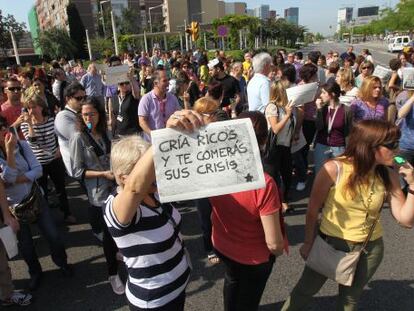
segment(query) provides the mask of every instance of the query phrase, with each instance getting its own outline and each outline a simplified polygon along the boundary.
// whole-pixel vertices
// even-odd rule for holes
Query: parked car
[[[395,37],[390,39],[388,46],[388,51],[392,53],[394,52],[398,52],[402,51],[404,47],[408,46],[410,42],[411,41],[409,36],[397,36]]]

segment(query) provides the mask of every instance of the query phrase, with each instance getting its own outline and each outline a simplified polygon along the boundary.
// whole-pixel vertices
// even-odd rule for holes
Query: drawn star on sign
[[[251,173],[249,173],[244,177],[246,180],[246,182],[252,182],[253,178],[254,177],[249,174]]]

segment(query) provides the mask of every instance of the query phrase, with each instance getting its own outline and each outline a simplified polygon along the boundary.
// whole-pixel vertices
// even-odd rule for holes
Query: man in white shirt
[[[269,103],[270,89],[270,80],[268,76],[271,71],[272,57],[267,53],[259,53],[253,57],[252,63],[254,74],[253,78],[249,82],[247,88],[248,102],[250,111],[259,111],[263,113],[267,104]]]

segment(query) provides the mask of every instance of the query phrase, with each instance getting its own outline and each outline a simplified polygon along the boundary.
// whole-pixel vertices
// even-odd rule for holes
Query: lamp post
[[[103,4],[106,3],[110,3],[110,0],[105,0],[103,1],[99,1],[101,16],[102,26],[103,30],[104,38],[106,38],[106,32],[104,18]]]
[[[198,15],[202,15],[206,13],[207,12],[204,11],[200,12],[191,14],[191,21],[195,21],[193,19],[193,17]]]
[[[152,32],[152,21],[151,14],[151,10],[161,7],[163,7],[163,4],[162,4],[155,6],[151,7],[148,9],[149,15],[150,32],[151,34]]]

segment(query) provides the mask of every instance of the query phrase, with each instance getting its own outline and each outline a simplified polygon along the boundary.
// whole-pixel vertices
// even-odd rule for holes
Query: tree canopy
[[[49,30],[40,32],[39,36],[36,42],[42,50],[44,54],[52,58],[56,59],[61,57],[72,58],[76,55],[77,49],[75,42],[71,39],[66,29],[63,29],[54,27]]]
[[[0,45],[3,50],[3,53],[6,54],[6,50],[12,48],[12,42],[10,34],[8,29],[11,29],[14,35],[17,42],[20,40],[23,34],[26,27],[25,23],[21,23],[17,22],[13,15],[8,14],[7,16],[4,16],[0,8]]]

